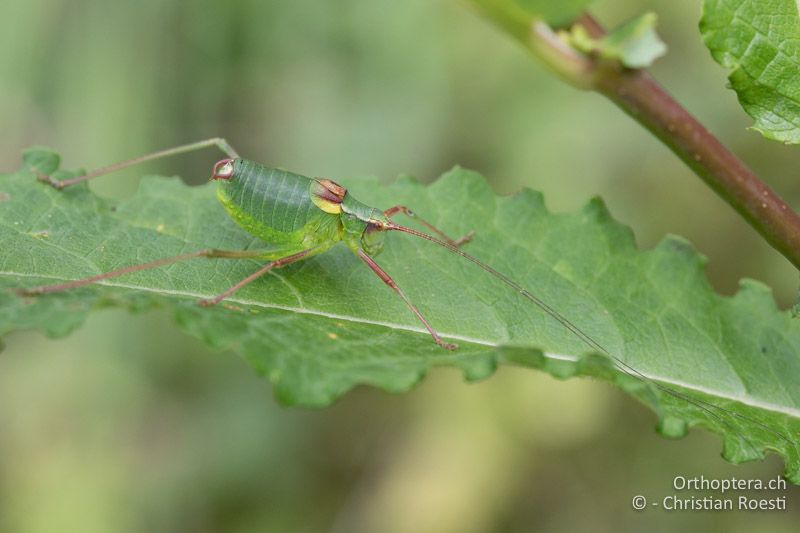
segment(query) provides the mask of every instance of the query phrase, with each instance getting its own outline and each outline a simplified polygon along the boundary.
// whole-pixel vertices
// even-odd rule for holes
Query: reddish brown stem
[[[581,53],[569,45],[568,41],[541,20],[525,16],[523,12],[510,10],[506,4],[485,0],[472,0],[476,7],[529,49],[554,72],[567,82],[578,88],[596,91],[606,96],[663,142],[773,246],[800,269],[800,216],[794,211],[751,170],[725,147],[646,72],[624,68],[617,62]],[[601,38],[606,32],[589,14],[583,14],[575,22],[583,27],[592,38]]]
[[[606,96],[663,142],[719,195],[738,212],[777,250],[793,263],[796,267],[800,268],[800,216],[793,210],[749,168],[714,137],[711,133],[677,102],[645,71],[619,70],[614,73],[598,77],[596,90]]]
[[[722,144],[645,71],[624,69],[616,65],[599,65],[593,88],[607,97],[661,140],[719,195],[748,221],[770,244],[800,269],[800,216],[792,209],[749,168]],[[577,20],[593,38],[601,37],[605,32],[601,25],[587,13]]]

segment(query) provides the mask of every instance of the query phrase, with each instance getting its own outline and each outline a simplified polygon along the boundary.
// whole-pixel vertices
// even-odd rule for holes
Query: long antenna
[[[628,375],[650,384],[662,391],[674,397],[685,401],[704,411],[730,429],[746,442],[755,451],[758,456],[762,455],[751,441],[712,410],[712,408],[753,423],[781,438],[797,449],[797,444],[779,432],[759,421],[736,412],[727,410],[712,403],[697,399],[681,393],[650,378],[613,354],[544,301],[510,278],[473,256],[465,252],[456,246],[425,233],[390,221],[381,225],[385,229],[403,232],[432,242],[473,263],[505,284],[536,305],[561,324],[592,349],[599,351],[611,358],[616,368]]]

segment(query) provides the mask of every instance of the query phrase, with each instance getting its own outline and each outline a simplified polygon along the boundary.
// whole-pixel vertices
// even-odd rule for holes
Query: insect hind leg
[[[450,244],[458,247],[469,242],[474,237],[474,231],[470,231],[465,235],[457,239],[453,239],[436,227],[420,217],[414,212],[407,207],[402,205],[397,205],[388,209],[383,212],[384,216],[390,218],[396,214],[401,213],[416,220],[421,224]]]
[[[259,250],[232,250],[205,249],[158,259],[148,262],[129,266],[80,279],[57,284],[40,286],[28,288],[20,288],[13,290],[20,296],[35,296],[50,293],[60,292],[81,287],[112,278],[140,271],[152,269],[186,260],[203,257],[208,258],[246,258],[263,257],[266,252]]]
[[[81,176],[59,181],[52,178],[51,176],[39,173],[37,177],[41,181],[59,190],[64,188],[144,162],[196,151],[215,146],[229,157],[234,159],[239,158],[238,154],[224,138],[217,137],[154,152],[95,169]]]

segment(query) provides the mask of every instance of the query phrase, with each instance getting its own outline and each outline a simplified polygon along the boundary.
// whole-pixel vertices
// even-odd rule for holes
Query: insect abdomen
[[[280,241],[284,236],[288,238],[313,227],[325,218],[334,216],[321,211],[311,200],[309,194],[310,178],[282,170],[269,168],[248,160],[240,159],[235,161],[234,172],[230,179],[222,183],[218,191],[218,196],[232,217],[249,232],[267,241]]]

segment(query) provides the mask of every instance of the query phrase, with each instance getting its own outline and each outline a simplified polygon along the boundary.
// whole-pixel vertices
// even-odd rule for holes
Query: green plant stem
[[[499,5],[481,0],[472,0],[476,7],[510,33],[564,80],[578,88],[594,90],[608,98],[657,137],[679,157],[725,201],[744,217],[753,228],[772,246],[800,270],[800,216],[790,207],[749,168],[722,144],[696,119],[661,87],[650,74],[642,70],[627,69],[617,63],[582,54],[570,47],[541,20],[532,18],[522,27],[519,14],[514,18],[501,16]],[[594,38],[604,35],[602,27],[589,15],[584,14],[577,20]]]

